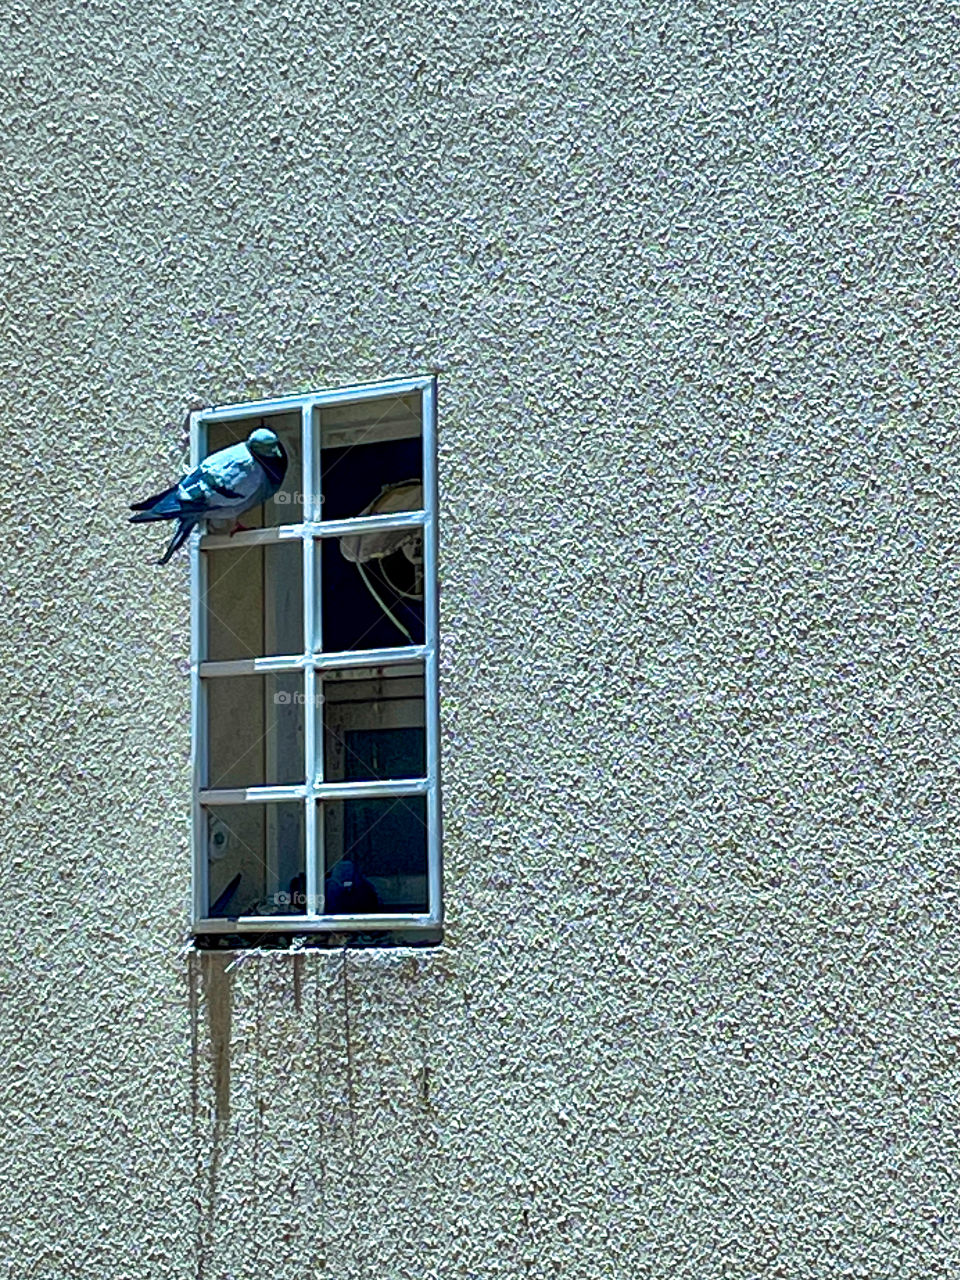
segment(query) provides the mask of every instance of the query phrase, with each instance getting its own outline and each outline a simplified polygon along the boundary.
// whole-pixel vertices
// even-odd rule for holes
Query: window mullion
[[[304,722],[305,780],[307,790],[304,813],[306,913],[311,916],[322,909],[322,881],[321,850],[318,846],[318,824],[316,818],[316,802],[309,795],[317,777],[317,700],[318,678],[310,659],[320,640],[320,566],[316,543],[309,528],[305,528],[303,538],[303,624],[305,717]],[[314,520],[317,514],[317,468],[315,456],[314,426],[315,414],[312,404],[308,403],[302,408],[302,445],[303,513],[305,524]]]
[[[197,537],[192,537],[189,545],[191,592],[191,663],[192,753],[192,820],[193,908],[194,920],[205,917],[209,906],[208,869],[204,836],[206,829],[200,798],[201,789],[208,777],[208,739],[206,725],[206,691],[199,672],[207,651],[207,614],[205,603],[208,586],[206,558],[200,553]],[[200,413],[190,414],[190,468],[194,470],[205,453],[205,428]]]
[[[427,519],[424,529],[424,636],[427,648],[425,664],[425,717],[428,791],[427,802],[428,836],[428,908],[431,918],[440,921],[442,908],[442,883],[439,784],[438,611],[437,520],[438,491],[437,478],[436,401],[436,380],[432,381],[423,391],[422,406],[424,468],[423,473],[423,493]]]
[[[328,798],[346,800],[368,798],[381,798],[386,799],[427,794],[430,783],[425,779],[392,779],[385,781],[376,780],[320,783],[314,788],[315,794]]]
[[[201,678],[206,679],[264,675],[302,671],[306,664],[302,654],[202,662],[199,671]]]
[[[367,516],[358,516],[326,521],[315,521],[311,527],[315,536],[331,538],[424,527],[429,518],[425,511],[419,510]]]

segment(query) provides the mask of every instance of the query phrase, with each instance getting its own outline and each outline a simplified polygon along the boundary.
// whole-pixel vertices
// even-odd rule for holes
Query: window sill
[[[299,954],[309,951],[382,948],[434,948],[443,945],[443,930],[439,927],[418,930],[346,931],[267,933],[250,931],[242,933],[218,932],[196,933],[186,949],[190,951],[272,951]]]

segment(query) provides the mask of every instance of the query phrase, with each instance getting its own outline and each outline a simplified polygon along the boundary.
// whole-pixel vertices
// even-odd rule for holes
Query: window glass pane
[[[336,652],[424,643],[423,529],[416,528],[360,536],[322,539],[317,553],[321,571],[321,602],[324,652]]]
[[[208,746],[208,767],[205,788],[219,788],[296,784],[305,783],[303,680],[301,671],[205,680]]]
[[[207,568],[207,592],[203,601],[207,624],[207,660],[215,661],[301,653],[303,649],[303,601],[301,540],[292,540],[259,547],[243,547],[204,552]]]
[[[324,673],[322,681],[323,702],[322,707],[324,777],[326,781],[388,780],[421,778],[426,774],[423,663],[413,663],[395,667],[370,667]]]
[[[428,909],[426,800],[423,796],[398,797],[320,802],[323,826],[325,914],[373,914],[381,912],[424,912]]]
[[[422,509],[422,414],[420,393],[322,407],[319,411],[321,517],[328,520],[399,511],[414,511]]]
[[[232,422],[215,422],[207,425],[207,454],[248,439],[250,433],[262,425],[274,431],[278,436],[288,455],[288,465],[282,486],[271,500],[239,516],[239,520],[247,528],[271,527],[283,524],[299,523],[302,519],[303,490],[301,456],[302,423],[300,412],[255,418],[245,418]],[[229,530],[219,529],[210,531],[224,532]]]
[[[305,910],[304,806],[302,802],[213,806],[204,810],[209,880],[209,916],[223,917],[254,915],[302,914]]]

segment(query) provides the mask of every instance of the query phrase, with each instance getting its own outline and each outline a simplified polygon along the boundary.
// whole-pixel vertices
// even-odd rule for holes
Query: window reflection
[[[398,797],[321,802],[325,863],[325,889],[338,909],[327,909],[326,914],[345,914],[349,904],[376,893],[376,911],[421,913],[428,909],[426,799],[422,796]]]
[[[323,752],[325,781],[378,781],[421,778],[426,774],[423,663],[412,663],[397,667],[369,667],[328,673],[323,680]]]
[[[302,784],[305,780],[303,675],[299,672],[280,672],[205,680],[209,763],[205,787],[214,789],[266,785]]]
[[[419,395],[407,395],[326,407],[320,410],[321,517],[326,520],[350,518],[373,513],[370,508],[379,501],[387,501],[386,511],[416,511],[422,507],[421,487],[423,476],[421,404]]]
[[[232,918],[242,915],[268,915],[301,914],[305,911],[304,894],[297,891],[305,872],[303,803],[290,803],[213,806],[206,810],[207,858],[209,886],[209,916]]]
[[[422,644],[424,640],[423,555],[422,530],[410,529],[391,532],[396,541],[393,550],[387,555],[360,563],[347,559],[342,544],[356,539],[322,539],[318,556],[321,566],[321,602],[324,652],[337,652]],[[382,539],[386,535],[372,534],[371,539]]]
[[[291,541],[261,546],[249,546],[203,552],[207,569],[207,589],[203,601],[207,630],[207,659],[213,661],[295,654],[303,652],[303,585],[301,541]]]

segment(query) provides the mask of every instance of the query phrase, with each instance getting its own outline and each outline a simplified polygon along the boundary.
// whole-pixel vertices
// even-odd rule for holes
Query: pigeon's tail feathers
[[[145,500],[131,505],[130,509],[138,513],[130,518],[132,522],[142,522],[154,520],[172,518],[179,514],[181,504],[178,494],[179,485],[175,485]]]
[[[177,529],[162,558],[158,562],[159,566],[167,563],[173,555],[186,541],[198,519],[194,517],[185,517],[180,519]]]
[[[130,509],[137,511],[150,509],[160,501],[175,492],[179,485],[175,484],[157,494],[150,497],[142,501],[130,504]]]
[[[153,509],[136,513],[130,517],[130,523],[139,523],[176,518],[179,513],[177,510],[165,511],[163,510]]]

